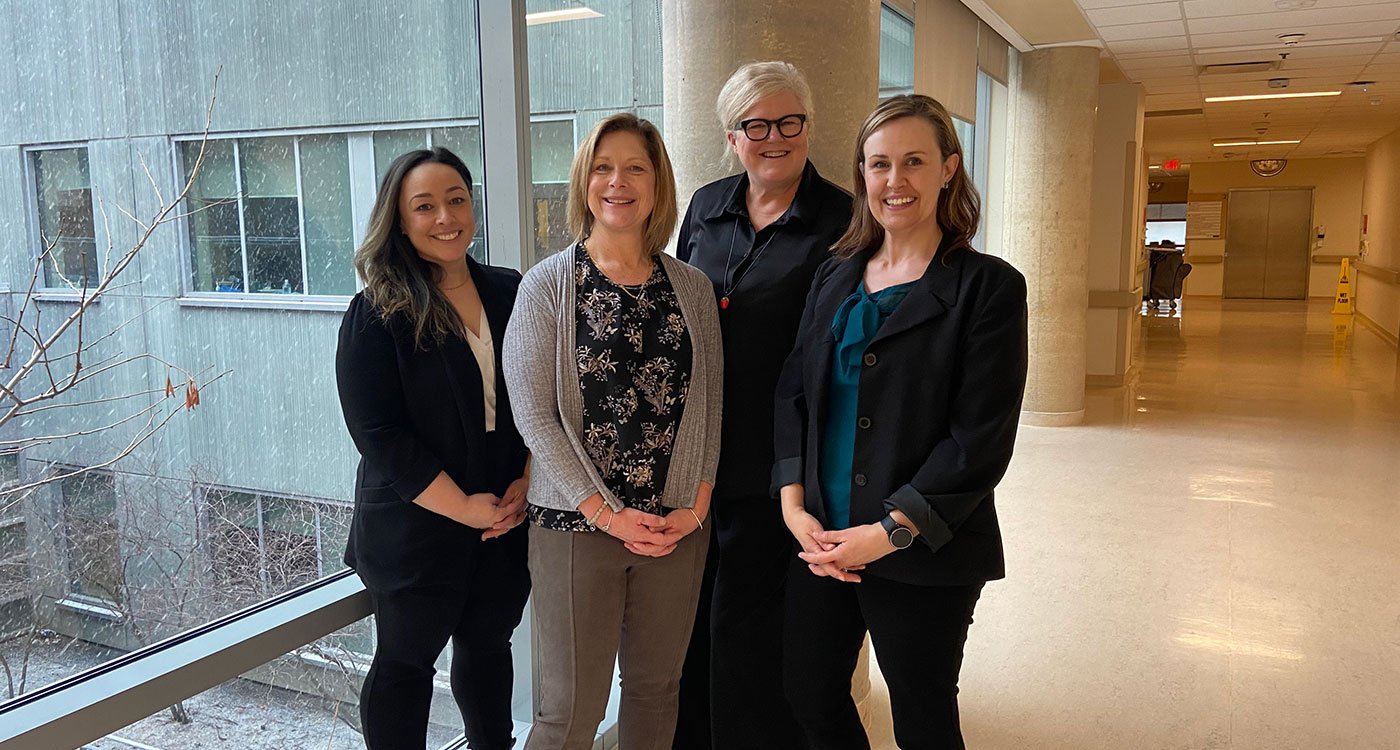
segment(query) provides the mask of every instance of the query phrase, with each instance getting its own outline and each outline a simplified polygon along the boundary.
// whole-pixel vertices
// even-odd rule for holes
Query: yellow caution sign
[[[1354,313],[1354,299],[1352,290],[1349,258],[1342,258],[1338,283],[1332,315],[1350,315]]]

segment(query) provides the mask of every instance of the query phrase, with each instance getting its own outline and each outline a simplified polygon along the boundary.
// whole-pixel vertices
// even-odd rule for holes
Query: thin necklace
[[[726,310],[730,303],[730,296],[750,270],[757,264],[763,253],[778,233],[779,228],[775,227],[767,240],[758,249],[752,253],[752,260],[736,278],[730,279],[730,266],[739,223],[735,221],[731,235],[731,241],[726,258],[726,263],[724,272],[722,294],[719,305],[721,310]],[[742,257],[740,265],[744,262]]]
[[[450,291],[455,290],[461,288],[467,284],[471,280],[469,275],[468,277],[458,284],[454,286],[448,287],[443,286],[439,285],[440,291]]]
[[[609,277],[598,264],[588,251],[586,244],[580,242],[589,261],[604,279],[624,292],[636,302],[640,303],[640,299],[645,293],[646,288],[655,274],[655,259],[653,258],[650,273],[644,281],[635,285],[625,285]]]

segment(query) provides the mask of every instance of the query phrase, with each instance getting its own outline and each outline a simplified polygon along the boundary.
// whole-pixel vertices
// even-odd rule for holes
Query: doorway
[[[1229,192],[1223,294],[1227,298],[1262,299],[1305,299],[1307,292],[1310,232],[1312,217],[1312,188],[1293,188],[1270,190],[1233,190]]]

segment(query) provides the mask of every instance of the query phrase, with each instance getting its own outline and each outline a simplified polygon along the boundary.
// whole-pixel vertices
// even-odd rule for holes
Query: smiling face
[[[752,141],[743,132],[732,130],[727,132],[728,143],[740,161],[751,182],[762,189],[783,189],[800,179],[809,153],[809,134],[811,126],[810,121],[795,137],[784,137],[776,126],[771,127],[767,138],[761,141]],[[740,121],[756,118],[775,120],[794,114],[807,114],[796,95],[787,89],[761,99],[742,115]]]
[[[869,211],[887,232],[895,233],[915,229],[928,229],[931,222],[936,224],[938,203],[943,184],[951,179],[958,167],[959,157],[955,154],[944,159],[939,149],[934,126],[922,117],[909,116],[893,120],[875,130],[866,140],[863,150],[862,173]]]
[[[452,167],[441,163],[427,162],[414,167],[405,175],[400,189],[399,210],[400,226],[422,259],[440,266],[463,261],[475,231],[475,222],[469,190],[460,173]]]
[[[628,131],[616,131],[603,136],[594,152],[587,185],[587,206],[594,219],[594,231],[644,233],[655,202],[656,184],[656,172],[642,136]]]

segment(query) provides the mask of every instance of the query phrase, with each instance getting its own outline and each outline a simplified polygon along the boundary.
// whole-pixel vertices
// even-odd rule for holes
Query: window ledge
[[[192,295],[180,297],[177,302],[181,307],[319,311],[343,313],[348,307],[351,298],[347,296],[320,296],[219,293],[210,295]]]
[[[57,601],[57,605],[72,612],[120,624],[125,619],[123,614],[110,606],[103,600],[71,595]]]
[[[86,299],[92,304],[100,303],[101,297],[93,297],[90,293],[86,295],[80,292],[60,288],[58,289],[42,289],[33,291],[33,297],[36,301],[45,302],[56,302],[79,303]]]

